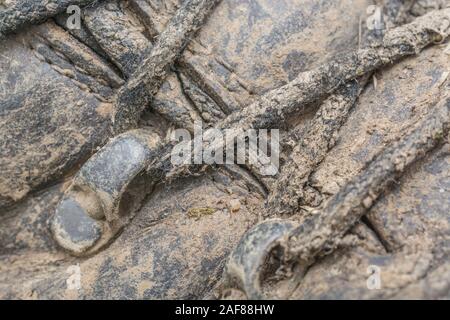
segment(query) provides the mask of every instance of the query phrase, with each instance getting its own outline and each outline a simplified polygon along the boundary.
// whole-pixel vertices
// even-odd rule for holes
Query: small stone
[[[335,194],[339,192],[340,188],[339,184],[336,181],[332,181],[323,186],[323,192],[326,193],[331,194]]]
[[[373,202],[372,198],[369,196],[370,197],[366,197],[363,201],[362,203],[364,207],[364,208],[368,209],[372,206]]]
[[[187,214],[189,218],[192,218],[198,220],[203,217],[205,216],[209,216],[216,212],[217,211],[215,208],[205,207],[203,208],[193,208],[189,209]]]
[[[241,204],[239,200],[238,199],[234,199],[229,202],[229,207],[230,211],[234,213],[234,212],[238,212],[240,210],[241,206]]]

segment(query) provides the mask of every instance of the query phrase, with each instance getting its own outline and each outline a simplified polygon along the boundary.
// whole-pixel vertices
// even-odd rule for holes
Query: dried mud
[[[182,1],[131,0],[102,2],[83,8],[82,30],[68,30],[57,11],[30,19],[19,19],[0,32],[3,37],[0,54],[0,297],[18,299],[184,299],[223,298],[227,295],[224,267],[245,233],[267,217],[290,218],[295,226],[321,213],[351,180],[366,173],[367,163],[427,117],[449,93],[450,56],[445,52],[448,42],[437,43],[450,33],[448,8],[439,12],[433,20],[414,20],[431,10],[429,6],[415,4],[408,10],[397,1],[387,1],[385,12],[393,26],[415,21],[417,28],[392,29],[383,46],[376,37],[361,40],[360,29],[367,17],[366,8],[375,1],[363,0],[281,0],[222,0],[211,13],[181,54],[164,55],[164,72],[156,68],[153,87],[141,86],[148,78],[152,50],[165,44],[158,42],[182,5]],[[450,188],[450,153],[448,136],[441,136],[441,143],[407,168],[374,198],[366,215],[342,229],[331,253],[314,260],[296,283],[294,275],[289,291],[279,279],[258,278],[264,296],[297,299],[449,298]],[[129,127],[144,128],[161,140],[160,156],[167,155],[168,137],[174,128],[193,130],[193,121],[202,119],[209,128],[282,128],[282,164],[279,175],[273,178],[257,176],[250,167],[230,166],[174,169],[163,161],[151,162],[133,189],[135,199],[127,213],[130,217],[101,249],[84,257],[74,257],[55,243],[50,226],[59,202],[69,193],[80,169],[101,147],[108,147],[117,132]],[[115,133],[113,129],[121,96],[137,83],[136,108],[146,107],[140,119],[126,116]],[[81,290],[67,288],[68,267],[78,265],[81,271]],[[367,289],[368,266],[380,267],[382,289]],[[6,8],[21,1],[6,1],[0,8],[0,18]],[[185,47],[182,35],[170,45]],[[444,8],[446,1],[427,1]],[[364,50],[365,43],[378,44]]]

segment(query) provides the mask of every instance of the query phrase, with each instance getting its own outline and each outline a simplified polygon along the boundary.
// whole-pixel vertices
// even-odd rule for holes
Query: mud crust
[[[331,299],[336,298],[449,298],[449,198],[448,190],[450,117],[448,43],[450,32],[450,9],[448,1],[335,1],[206,0],[50,1],[32,3],[12,0],[0,5],[0,36],[5,46],[0,51],[0,140],[0,234],[0,298],[150,299],[249,298]],[[203,148],[217,151],[236,141],[243,130],[282,128],[281,171],[275,176],[263,176],[254,164],[220,166],[202,165],[173,165],[169,158],[176,143],[169,138],[176,127],[193,132],[196,119],[205,122]],[[63,11],[71,4],[83,5],[81,30],[67,30]],[[369,4],[382,7],[385,31],[364,29]],[[382,271],[382,290],[368,291],[366,269],[375,265]],[[82,274],[81,290],[67,289],[67,267],[78,266]],[[225,141],[214,140],[215,129],[230,130]],[[183,142],[190,149],[193,139]]]

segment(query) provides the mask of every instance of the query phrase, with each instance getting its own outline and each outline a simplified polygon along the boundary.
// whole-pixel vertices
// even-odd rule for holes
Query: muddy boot
[[[127,1],[62,1],[56,10],[42,10],[39,19],[30,19],[20,0],[0,7],[0,17],[14,9],[22,20],[12,20],[0,30],[2,45],[0,51],[0,170],[0,285],[2,298],[153,299],[195,299],[224,297],[230,289],[241,291],[243,296],[262,298],[274,291],[274,297],[309,298],[347,297],[388,298],[393,296],[442,297],[447,291],[435,283],[447,278],[446,227],[448,153],[441,143],[399,177],[398,185],[369,204],[367,210],[326,252],[323,259],[311,261],[300,269],[289,249],[287,235],[302,226],[304,220],[321,213],[322,208],[352,179],[365,171],[365,163],[427,114],[446,95],[448,63],[443,46],[424,47],[445,41],[447,12],[441,11],[430,26],[428,20],[415,25],[425,30],[416,37],[393,36],[383,43],[387,31],[445,5],[407,8],[395,0],[378,9],[373,1],[281,1],[266,0],[180,1],[131,0]],[[171,152],[177,143],[171,138],[175,129],[184,129],[189,137],[184,143],[191,147],[196,122],[202,122],[205,137],[211,137],[215,130],[281,129],[281,167],[276,175],[264,175],[249,163],[231,165],[189,164],[178,166],[171,161]],[[310,161],[300,180],[302,190],[287,202],[289,210],[277,210],[272,199],[281,199],[280,182],[304,146],[321,161]],[[380,270],[387,290],[367,290],[366,279]],[[69,28],[67,5],[80,5],[80,28]],[[298,142],[303,133],[321,134],[315,150],[310,135]],[[215,153],[222,144],[205,143]],[[249,250],[248,236],[258,242]],[[370,288],[379,285],[375,278],[370,278]],[[419,54],[391,67],[404,57]],[[362,55],[345,55],[362,49]],[[328,286],[312,286],[319,281]]]

